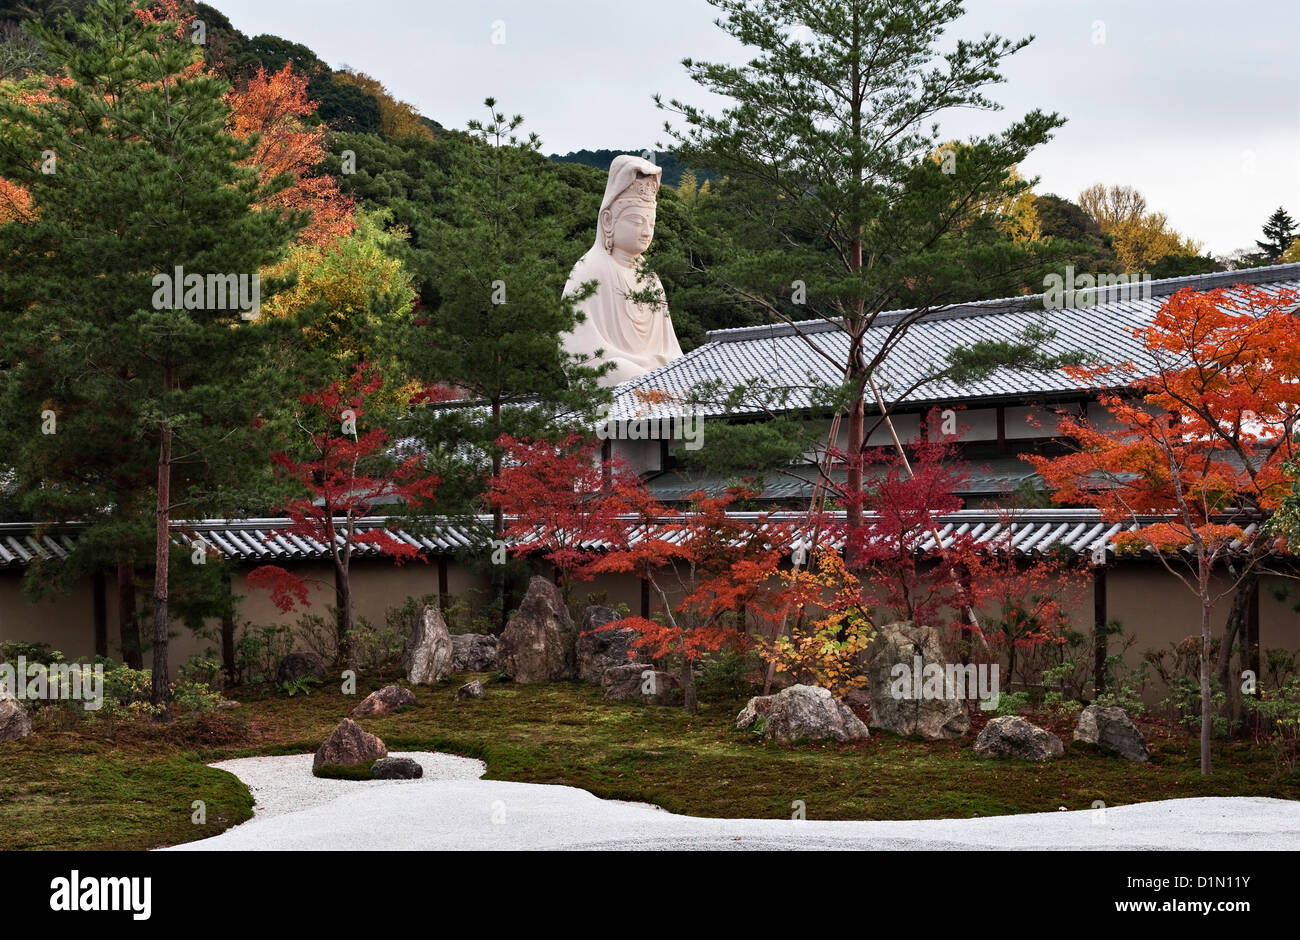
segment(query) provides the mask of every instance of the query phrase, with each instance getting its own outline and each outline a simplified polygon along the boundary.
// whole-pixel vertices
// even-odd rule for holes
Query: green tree
[[[558,181],[554,166],[539,154],[536,134],[520,139],[521,117],[506,119],[489,97],[487,122],[470,122],[470,134],[450,137],[443,213],[423,223],[424,235],[437,249],[427,260],[431,291],[423,298],[427,309],[414,312],[397,347],[407,355],[406,371],[428,382],[444,383],[459,391],[462,406],[418,409],[411,419],[411,433],[423,443],[445,485],[440,494],[443,507],[476,508],[489,480],[500,473],[502,452],[496,441],[504,434],[517,438],[554,437],[581,421],[593,419],[598,402],[608,396],[596,386],[596,373],[564,353],[559,336],[575,323],[574,302],[591,295],[595,285],[585,285],[579,296],[564,296],[564,286],[577,254],[564,226],[572,212],[572,193]],[[504,574],[496,568],[497,597],[504,598]],[[494,537],[500,538],[504,524],[499,510],[495,512]]]
[[[239,166],[252,149],[226,131],[225,82],[193,66],[202,61],[199,47],[176,37],[175,23],[144,23],[135,17],[129,0],[99,0],[80,22],[64,17],[58,30],[39,31],[53,59],[64,63],[70,83],[53,85],[38,99],[0,101],[3,162],[32,196],[34,219],[0,227],[0,304],[8,323],[3,340],[4,392],[16,415],[30,414],[30,425],[10,429],[30,507],[60,510],[55,516],[97,517],[123,534],[138,533],[153,515],[153,702],[167,703],[171,514],[179,506],[189,515],[237,513],[258,499],[249,486],[266,454],[256,423],[284,398],[281,374],[264,366],[268,347],[283,333],[284,323],[257,317],[253,299],[260,268],[277,259],[304,218],[254,210],[270,195],[253,169]],[[226,276],[243,279],[243,298],[216,293]],[[80,460],[101,445],[100,455],[89,477]],[[42,433],[42,413],[55,420],[54,433]]]
[[[1027,275],[1053,255],[1039,241],[1018,245],[998,229],[982,208],[1014,201],[1037,181],[1019,179],[1012,169],[1064,122],[1059,116],[1033,111],[1001,133],[970,141],[946,155],[936,118],[955,108],[997,110],[983,90],[1001,81],[1002,61],[1028,44],[990,35],[940,48],[940,38],[964,10],[958,0],[922,0],[902,5],[881,0],[708,0],[721,12],[718,25],[750,50],[744,66],[685,61],[688,72],[703,88],[730,100],[717,116],[677,100],[659,105],[681,116],[685,129],[665,125],[684,164],[721,173],[737,190],[753,223],[747,251],[715,271],[739,300],[780,321],[792,321],[787,305],[802,300],[809,314],[836,324],[848,340],[835,360],[845,380],[831,406],[847,408],[848,493],[861,494],[866,403],[877,370],[912,324],[929,312],[1001,285],[1021,285]],[[1036,346],[1027,336],[1023,343],[983,345],[984,364],[1034,360]],[[894,308],[912,311],[893,322],[883,343],[868,345],[869,332],[881,313]],[[860,502],[850,503],[850,525],[861,525]]]
[[[1264,240],[1255,242],[1269,264],[1277,264],[1288,249],[1296,236],[1295,220],[1285,211],[1282,206],[1270,215],[1263,228]]]

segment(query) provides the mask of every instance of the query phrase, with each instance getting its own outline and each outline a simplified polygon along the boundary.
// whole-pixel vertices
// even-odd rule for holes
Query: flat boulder
[[[485,693],[482,683],[478,680],[474,680],[460,687],[454,696],[458,700],[478,699],[484,697]]]
[[[514,681],[520,683],[542,683],[576,678],[575,628],[558,588],[544,577],[536,576],[530,580],[527,592],[519,608],[510,618],[498,644],[498,666]]]
[[[400,686],[390,685],[371,693],[348,713],[352,717],[369,717],[389,715],[396,713],[402,708],[416,705],[417,701],[413,692]]]
[[[13,698],[0,698],[0,742],[15,740],[31,734],[31,722],[26,710],[19,700]]]
[[[632,642],[637,638],[637,631],[627,628],[604,630],[598,629],[621,618],[613,608],[602,606],[588,606],[585,611],[575,644],[578,679],[594,684],[603,684],[604,671],[609,667],[627,665]]]
[[[498,637],[491,634],[460,634],[452,636],[453,650],[453,670],[460,672],[479,672],[495,670],[498,664]]]
[[[1074,740],[1097,745],[1102,751],[1120,756],[1132,761],[1143,762],[1149,760],[1149,750],[1142,734],[1124,710],[1116,705],[1107,707],[1090,705],[1081,710],[1073,736]]]
[[[305,677],[309,677],[322,681],[326,678],[328,666],[324,659],[319,655],[313,652],[303,651],[296,651],[288,654],[281,660],[277,670],[277,678],[280,683],[293,682]]]
[[[1057,736],[1017,716],[1004,716],[990,720],[978,736],[974,746],[974,752],[982,757],[1003,756],[1032,761],[1040,761],[1060,757],[1064,752],[1064,745]]]
[[[329,735],[316,752],[313,763],[313,772],[325,766],[353,766],[373,761],[387,756],[386,745],[376,736],[367,732],[350,718],[344,718]]]
[[[412,631],[408,638],[404,653],[404,664],[408,681],[415,684],[434,684],[449,676],[453,669],[453,641],[437,604],[425,604],[417,612]]]
[[[906,736],[914,734],[933,740],[960,738],[969,731],[970,723],[965,698],[945,697],[947,686],[943,682],[941,695],[931,695],[926,683],[910,681],[912,676],[924,676],[926,667],[937,666],[946,673],[948,666],[937,629],[907,621],[878,626],[868,649],[866,668],[868,683],[867,688],[871,727]],[[895,679],[905,673],[908,678],[905,690]]]
[[[870,734],[868,728],[845,703],[835,698],[829,690],[820,687],[797,684],[770,696],[752,698],[737,718],[737,728],[752,728],[761,718],[763,737],[781,744],[789,744],[802,740],[832,740],[843,741],[869,740]]]
[[[654,669],[650,663],[634,662],[606,668],[602,676],[601,683],[605,698],[609,700],[636,702],[651,705],[679,705],[683,700],[680,677],[671,673]]]
[[[371,768],[371,774],[374,779],[418,779],[423,777],[423,769],[421,765],[411,758],[399,757],[384,757],[375,761]]]

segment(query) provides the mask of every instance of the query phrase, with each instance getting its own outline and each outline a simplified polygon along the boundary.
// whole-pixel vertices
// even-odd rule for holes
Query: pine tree
[[[32,507],[63,503],[61,517],[82,517],[138,534],[153,512],[153,703],[162,706],[169,700],[168,651],[171,511],[182,505],[188,515],[238,511],[249,498],[247,474],[265,459],[254,420],[278,401],[280,376],[260,365],[283,325],[257,316],[258,269],[276,259],[305,220],[300,214],[256,211],[273,193],[244,162],[252,149],[227,131],[226,83],[203,71],[201,51],[174,22],[152,22],[136,14],[128,0],[99,0],[80,21],[65,16],[58,30],[40,31],[53,59],[65,63],[66,78],[48,83],[40,93],[0,102],[4,164],[31,196],[34,217],[24,223],[0,226],[0,304],[8,324],[3,340],[4,394],[31,423],[10,430]],[[42,434],[41,413],[52,416],[55,433]]]
[[[845,377],[841,390],[811,390],[830,406],[846,408],[850,467],[847,492],[860,493],[866,398],[882,363],[914,323],[929,312],[1003,286],[1012,294],[1050,255],[1041,243],[1017,244],[1002,233],[985,208],[1013,203],[1036,182],[1019,178],[1013,168],[1065,122],[1056,115],[1032,111],[1002,132],[944,152],[937,118],[953,108],[998,109],[983,90],[1001,81],[1001,63],[1028,43],[988,35],[941,50],[939,39],[964,10],[958,0],[919,0],[906,5],[882,0],[708,0],[720,10],[719,27],[749,48],[744,66],[684,61],[690,76],[705,89],[730,100],[718,116],[677,100],[659,105],[680,115],[684,130],[665,123],[683,163],[722,174],[754,223],[746,244],[753,249],[714,271],[740,302],[784,322],[817,318],[837,323],[848,338],[835,362]],[[1032,337],[1018,343],[987,343],[965,365],[1032,364],[1038,349]],[[911,311],[891,325],[883,342],[868,341],[879,314],[892,308]],[[855,527],[861,512],[850,510]]]
[[[1264,241],[1257,241],[1256,244],[1267,260],[1267,264],[1277,264],[1296,237],[1295,220],[1287,213],[1283,207],[1279,207],[1268,219],[1263,227]]]

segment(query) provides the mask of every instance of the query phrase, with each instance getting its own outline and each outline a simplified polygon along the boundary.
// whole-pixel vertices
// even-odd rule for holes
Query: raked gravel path
[[[416,781],[339,781],[311,776],[312,754],[227,760],[212,766],[232,772],[248,786],[256,802],[254,819],[211,838],[174,847],[178,850],[473,850],[852,849],[889,850],[968,849],[1135,849],[1300,850],[1300,802],[1261,798],[1191,798],[1089,810],[981,818],[914,821],[795,821],[787,819],[711,819],[676,815],[646,804],[605,800],[573,787],[482,780],[482,761],[431,752],[392,753],[419,760],[426,776]]]

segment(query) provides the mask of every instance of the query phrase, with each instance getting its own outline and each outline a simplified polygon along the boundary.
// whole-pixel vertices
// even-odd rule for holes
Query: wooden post
[[[641,580],[640,615],[642,618],[649,619],[650,615],[650,585],[648,579],[642,578]]]
[[[438,600],[440,613],[445,617],[448,607],[448,595],[449,591],[448,584],[449,578],[447,558],[445,554],[440,554],[437,559],[438,589],[439,596]]]
[[[1094,695],[1099,695],[1105,690],[1106,680],[1106,662],[1108,651],[1107,622],[1107,568],[1103,565],[1094,566],[1094,580],[1093,585],[1094,609]]]
[[[93,618],[95,655],[104,657],[108,656],[106,588],[103,569],[96,568],[93,577]]]

